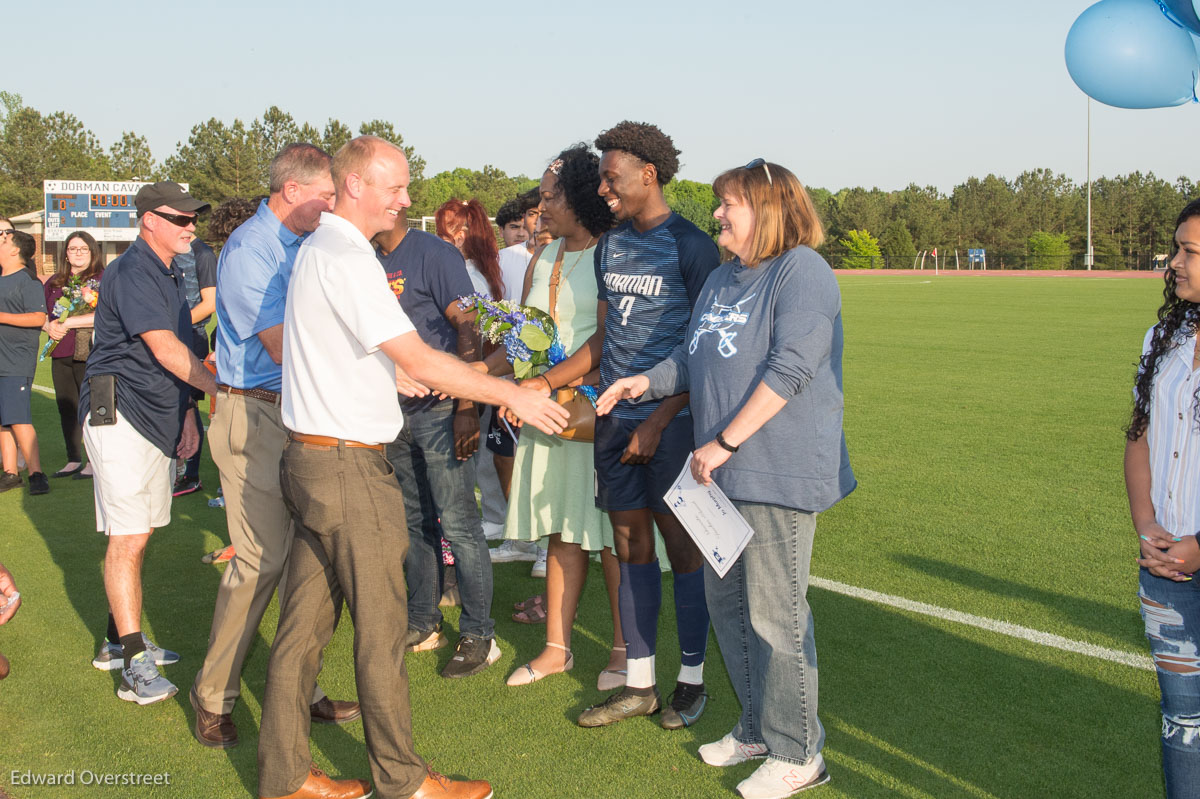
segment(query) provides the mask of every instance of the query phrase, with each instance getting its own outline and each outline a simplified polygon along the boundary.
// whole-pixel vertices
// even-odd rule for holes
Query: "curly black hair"
[[[1200,326],[1200,305],[1180,298],[1175,293],[1176,284],[1175,271],[1168,266],[1164,276],[1163,304],[1157,312],[1158,323],[1154,328],[1148,351],[1141,357],[1135,381],[1134,404],[1131,420],[1125,431],[1127,441],[1135,441],[1144,434],[1148,425],[1151,408],[1153,385],[1158,365],[1161,359],[1179,344],[1177,337],[1195,334]],[[1179,215],[1175,227],[1177,228],[1190,218],[1200,217],[1200,198],[1190,202]],[[1200,427],[1200,387],[1193,396],[1194,422]],[[1178,242],[1172,244],[1171,255],[1172,261],[1178,251]]]
[[[263,197],[251,199],[233,197],[224,201],[213,210],[208,218],[207,237],[210,243],[223,244],[236,228],[255,215]]]
[[[653,164],[657,171],[657,180],[660,185],[666,185],[678,171],[680,151],[675,148],[672,139],[661,131],[657,126],[647,123],[639,123],[626,120],[603,132],[595,139],[595,147],[603,153],[614,150],[626,152],[647,163]]]
[[[596,237],[613,228],[615,219],[606,202],[598,195],[599,179],[599,157],[584,143],[579,143],[559,153],[556,160],[562,162],[557,174],[560,189],[564,194],[565,202],[575,215],[580,224]]]

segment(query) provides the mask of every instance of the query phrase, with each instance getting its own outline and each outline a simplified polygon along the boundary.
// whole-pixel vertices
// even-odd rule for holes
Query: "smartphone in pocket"
[[[116,414],[115,375],[95,375],[89,378],[89,391],[90,407],[89,426],[102,426],[116,424]]]

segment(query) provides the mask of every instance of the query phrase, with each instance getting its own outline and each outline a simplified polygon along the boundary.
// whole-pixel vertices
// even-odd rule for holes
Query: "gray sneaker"
[[[14,473],[4,472],[0,477],[0,493],[21,486],[23,482],[20,476]]]
[[[627,687],[609,696],[601,705],[591,706],[582,712],[577,723],[583,727],[592,727],[607,726],[629,718],[652,715],[659,712],[661,705],[660,696],[656,688],[649,695],[637,695]]]
[[[177,687],[160,674],[148,652],[142,652],[132,658],[131,665],[121,671],[122,680],[117,692],[118,697],[126,701],[136,702],[141,706],[161,701],[169,698],[177,693]]]
[[[97,669],[106,671],[117,670],[124,668],[123,648],[118,644],[110,643],[106,638],[100,651],[92,661],[92,665]],[[178,653],[161,648],[153,642],[143,633],[142,636],[145,647],[155,665],[170,665],[178,662],[180,658]]]
[[[441,676],[445,678],[458,678],[474,675],[497,661],[501,655],[501,650],[494,639],[481,639],[463,636],[459,639],[454,655],[441,672]]]

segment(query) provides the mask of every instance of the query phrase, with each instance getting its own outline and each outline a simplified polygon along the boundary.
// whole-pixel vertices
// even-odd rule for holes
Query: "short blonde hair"
[[[810,197],[804,187],[792,172],[775,163],[765,162],[752,167],[736,167],[723,173],[714,181],[713,191],[718,199],[731,195],[738,197],[749,205],[754,214],[755,224],[750,254],[744,265],[752,267],[800,245],[816,248],[824,242],[824,231]]]
[[[340,191],[346,177],[353,173],[365,178],[365,173],[380,147],[393,148],[402,158],[406,157],[403,150],[387,140],[371,135],[362,135],[347,142],[334,154],[331,168],[332,176],[336,189]]]

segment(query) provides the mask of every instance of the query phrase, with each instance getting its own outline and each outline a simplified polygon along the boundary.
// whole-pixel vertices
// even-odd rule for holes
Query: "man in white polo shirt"
[[[429,386],[449,395],[509,407],[525,421],[550,434],[562,429],[567,412],[548,399],[479,373],[456,358],[426,346],[397,303],[369,242],[374,235],[393,227],[408,204],[409,169],[402,150],[384,140],[366,135],[350,141],[335,155],[332,168],[337,197],[333,213],[322,213],[320,227],[303,243],[295,263],[285,310],[282,417],[291,434],[281,465],[281,490],[297,526],[277,632],[271,652],[259,747],[259,795],[265,797],[356,799],[370,795],[370,784],[359,780],[334,781],[310,764],[308,707],[322,649],[331,638],[344,598],[355,626],[355,669],[372,777],[379,797],[395,799],[487,799],[493,792],[484,781],[452,781],[433,773],[415,751],[412,740],[407,678],[403,659],[408,619],[403,565],[408,546],[402,493],[384,453],[384,443],[394,441],[404,423],[395,391],[421,396]]]

